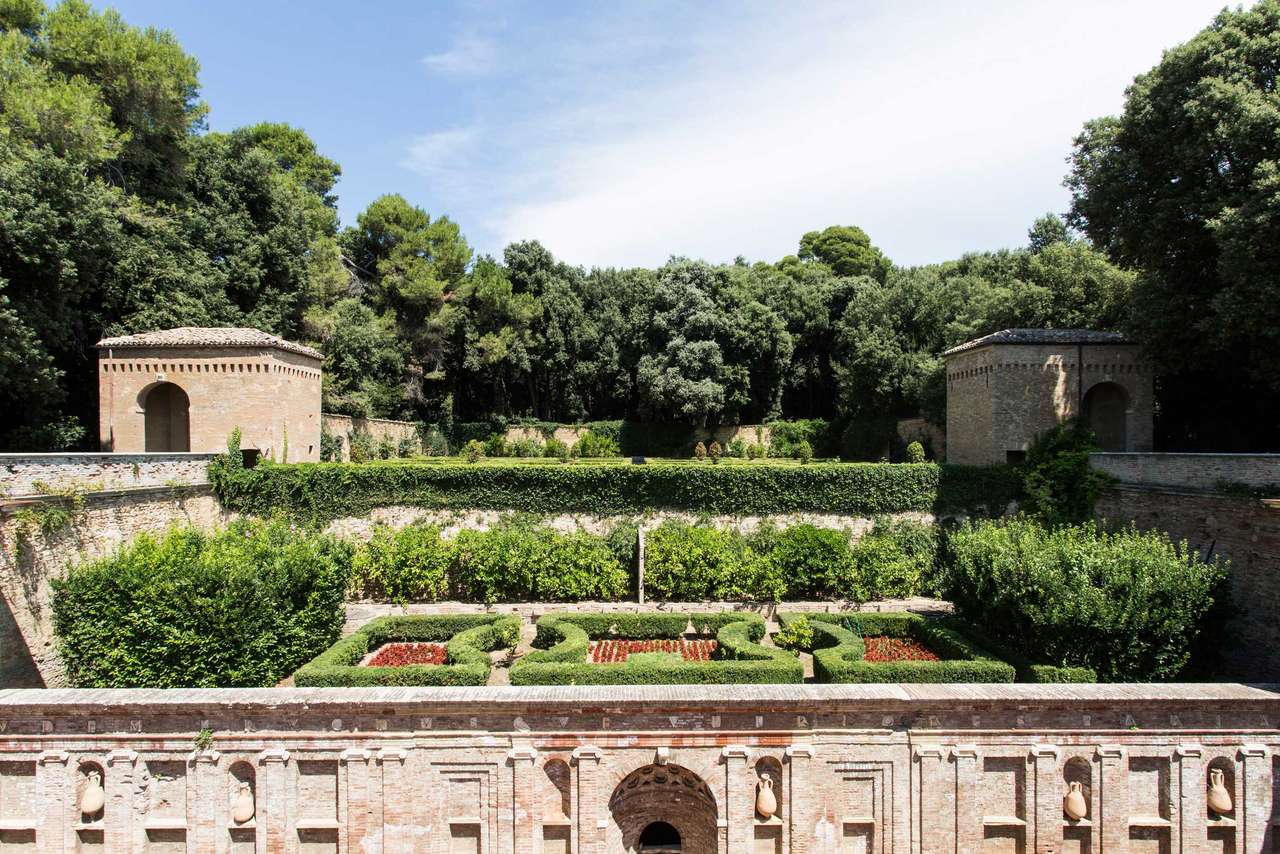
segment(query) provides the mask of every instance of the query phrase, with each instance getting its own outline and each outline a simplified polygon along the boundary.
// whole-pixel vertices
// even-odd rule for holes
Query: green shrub
[[[463,454],[466,460],[470,463],[474,463],[478,462],[485,457],[486,452],[484,444],[477,440],[472,439],[468,441],[464,447]]]
[[[591,430],[589,430],[580,436],[574,447],[575,455],[582,458],[603,458],[620,456],[621,452],[618,444],[615,440],[604,435],[600,435]]]
[[[1226,596],[1227,564],[1220,560],[1205,562],[1196,550],[1170,542],[1167,535],[1130,529],[1103,533],[1090,524],[1049,529],[1032,519],[1020,518],[996,523],[966,524],[949,536],[947,546],[952,593],[964,617],[979,626],[997,642],[1018,649],[1033,660],[1059,666],[1092,668],[1103,681],[1146,681],[1174,679],[1186,665],[1197,636],[1204,632],[1213,603]]]
[[[921,442],[917,441],[912,441],[906,446],[905,455],[905,461],[909,463],[922,463],[926,462],[926,457],[925,450]]]
[[[357,549],[353,561],[353,593],[362,598],[383,599],[401,603],[408,601],[435,601],[445,598],[449,588],[449,572],[453,549],[442,539],[438,527],[427,525],[411,525],[398,530],[381,527],[376,528],[370,541]]]
[[[785,580],[785,595],[778,598],[799,599],[826,598],[833,595],[857,601],[865,601],[866,589],[860,578],[855,577],[848,532],[819,528],[808,523],[788,527],[774,538],[767,553],[767,560],[778,576]]]
[[[343,622],[343,601],[351,568],[351,547],[333,537],[296,531],[279,522],[242,521],[218,533],[204,534],[192,528],[175,529],[158,539],[144,534],[109,558],[73,567],[64,578],[54,580],[52,613],[58,647],[71,682],[78,687],[240,687],[273,685],[337,638]]]
[[[795,651],[809,651],[813,645],[813,629],[807,618],[803,615],[799,615],[781,628],[774,636],[774,641],[776,645],[782,648]]]
[[[466,600],[484,602],[541,600],[572,601],[587,599],[616,600],[628,594],[630,586],[629,574],[603,539],[585,533],[561,534],[546,528],[511,525],[483,531],[463,530],[453,543],[452,586],[457,596]]]
[[[410,686],[478,686],[487,683],[491,665],[487,651],[514,646],[518,640],[520,620],[513,616],[465,614],[461,615],[383,617],[371,621],[351,635],[337,642],[296,672],[294,682],[300,687]],[[447,660],[443,665],[409,665],[397,667],[363,667],[358,664],[368,653],[385,644],[394,642],[447,642]]]
[[[1092,521],[1095,502],[1099,493],[1111,480],[1108,476],[1091,468],[1088,461],[1089,453],[1098,449],[1092,433],[1074,424],[1064,424],[1038,436],[1028,451],[1024,467],[1024,497],[1021,510],[1049,525],[1081,523]]]
[[[400,458],[406,458],[416,455],[420,450],[420,443],[415,439],[407,437],[403,437],[398,441],[396,449],[396,456]]]
[[[360,463],[367,462],[375,458],[376,454],[375,443],[371,434],[366,429],[356,429],[350,436],[350,448],[349,455],[351,463]]]
[[[340,460],[342,455],[342,437],[334,434],[324,425],[322,425],[320,441],[320,457],[321,461],[328,462]]]
[[[697,466],[685,464],[537,466],[464,466],[416,461],[366,465],[305,463],[285,465],[262,464],[247,470],[210,469],[218,499],[228,510],[264,516],[279,512],[308,523],[368,514],[373,508],[388,506],[509,510],[542,514],[581,512],[620,514],[670,509],[721,514],[753,514],[804,512],[872,515],[910,511],[979,513],[985,508],[998,513],[1020,493],[1018,470],[1003,466],[973,467],[944,465],[814,464],[807,466]]]
[[[816,455],[824,457],[839,457],[839,442],[830,422],[822,419],[803,419],[791,421],[773,421],[766,424],[770,432],[769,449],[769,456],[784,458],[794,458],[796,447],[802,442],[808,442]]]
[[[504,457],[509,455],[508,445],[503,434],[494,432],[484,442],[484,450],[486,456],[494,458]]]
[[[807,464],[812,461],[814,455],[812,447],[807,440],[803,440],[795,446],[794,453],[795,458],[799,460],[802,464]]]
[[[753,460],[764,458],[766,454],[766,451],[763,445],[754,443],[747,446],[747,455],[748,459]]]
[[[511,456],[521,458],[534,458],[544,456],[545,445],[532,438],[523,438],[516,440],[509,445],[508,451]]]
[[[765,631],[764,621],[756,614],[733,613],[693,616],[694,629],[703,634],[715,633],[718,644],[713,661],[692,662],[666,655],[632,655],[625,663],[593,664],[588,659],[591,638],[619,637],[641,639],[681,636],[691,619],[683,614],[586,614],[552,613],[539,619],[535,645],[545,647],[522,657],[510,671],[512,685],[653,684],[731,684],[800,683],[803,679],[803,666],[788,652],[758,644]]]
[[[830,683],[875,683],[1012,682],[1016,673],[1014,669],[953,628],[926,620],[918,615],[909,613],[853,613],[778,614],[779,620],[785,628],[803,619],[811,625],[815,681]],[[911,637],[926,645],[941,657],[942,661],[869,662],[865,660],[865,636]]]
[[[747,459],[747,444],[740,438],[736,437],[727,444],[727,455],[734,458],[743,459]]]
[[[397,443],[389,436],[384,436],[377,442],[376,451],[377,458],[385,460],[396,456]]]
[[[543,456],[547,458],[562,459],[568,459],[569,449],[566,443],[553,437],[548,439],[543,448]]]
[[[712,441],[707,450],[707,458],[714,464],[719,463],[723,455],[723,451],[722,447],[718,441]]]
[[[706,446],[703,442],[699,441],[694,447],[693,455],[695,459],[701,462],[706,460],[707,456],[707,450]]]
[[[886,461],[890,459],[895,444],[898,440],[896,418],[886,415],[876,415],[852,418],[846,425],[842,433],[840,443],[840,455],[843,459],[859,461]]]
[[[751,578],[759,572],[760,557],[750,550],[742,537],[731,531],[721,530],[674,521],[668,521],[649,532],[646,539],[645,582],[646,594],[655,598],[676,601],[695,601],[737,598],[748,592]]]

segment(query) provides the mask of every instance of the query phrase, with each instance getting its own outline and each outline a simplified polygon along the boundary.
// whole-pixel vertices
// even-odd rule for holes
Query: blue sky
[[[858,224],[899,264],[916,264],[953,258],[964,251],[1021,245],[1035,216],[1068,205],[1061,183],[1072,139],[1086,119],[1120,110],[1125,85],[1210,21],[1222,0],[1077,0],[1073,2],[780,2],[378,2],[372,3],[119,0],[113,4],[131,24],[169,28],[198,60],[212,129],[223,130],[264,119],[303,127],[345,171],[337,189],[344,224],[381,193],[398,192],[433,214],[455,218],[478,251],[497,254],[510,240],[538,238],[563,260],[588,266],[657,265],[673,254],[726,262],[737,255],[770,261],[792,252],[802,232],[832,224]]]

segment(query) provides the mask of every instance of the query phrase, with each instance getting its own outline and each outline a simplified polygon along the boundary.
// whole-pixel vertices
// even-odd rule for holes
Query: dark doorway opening
[[[681,834],[668,822],[658,821],[647,825],[641,833],[637,850],[642,854],[677,854],[682,851]]]

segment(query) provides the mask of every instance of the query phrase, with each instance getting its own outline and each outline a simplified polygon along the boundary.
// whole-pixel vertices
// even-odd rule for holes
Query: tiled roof
[[[235,347],[270,348],[321,359],[322,354],[311,348],[278,337],[257,329],[241,327],[182,327],[104,339],[95,345],[100,349],[207,347],[212,348],[230,348]]]
[[[1113,345],[1131,343],[1120,333],[1081,329],[1014,328],[998,331],[958,345],[945,351],[944,356],[955,354],[988,345],[1003,344],[1044,345],[1106,344]]]

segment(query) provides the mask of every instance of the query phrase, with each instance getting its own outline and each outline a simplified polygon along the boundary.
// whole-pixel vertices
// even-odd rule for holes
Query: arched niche
[[[622,849],[630,854],[656,854],[660,852],[711,852],[717,851],[717,809],[715,799],[703,779],[689,769],[673,764],[662,765],[650,764],[639,768],[627,775],[616,787],[609,800],[609,809],[614,822],[621,833]],[[669,825],[678,839],[674,847],[656,847],[661,843],[641,840],[656,839],[661,828],[652,827],[659,822]]]
[[[149,387],[140,396],[145,422],[145,452],[185,452],[190,450],[190,425],[189,414],[190,402],[187,393],[179,386],[170,382],[161,382]]]
[[[751,793],[754,805],[760,787],[766,778],[772,783],[772,790],[776,803],[775,816],[780,817],[784,814],[784,805],[782,779],[783,770],[781,762],[777,758],[770,756],[762,756],[755,764],[754,769],[756,773],[757,789]],[[754,816],[758,821],[766,818],[757,811]]]
[[[1068,759],[1064,765],[1063,773],[1064,787],[1064,795],[1070,788],[1070,784],[1074,782],[1080,783],[1086,807],[1086,813],[1084,820],[1092,820],[1094,812],[1092,777],[1093,766],[1089,760],[1079,755]]]
[[[563,821],[570,818],[572,812],[571,799],[571,773],[568,765],[562,758],[550,758],[542,766],[543,772],[539,780],[541,796],[542,821],[547,822]]]

